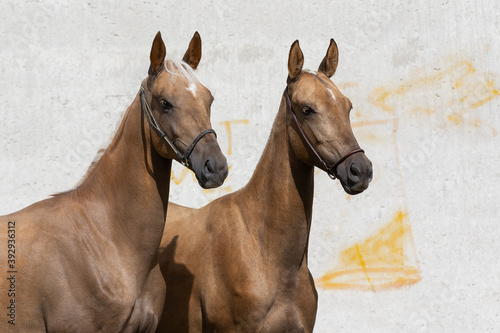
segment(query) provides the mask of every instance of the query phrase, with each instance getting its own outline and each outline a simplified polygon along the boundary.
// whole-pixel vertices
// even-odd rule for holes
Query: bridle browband
[[[303,131],[301,126],[292,108],[292,106],[288,91],[288,84],[285,91],[287,103],[289,107],[291,113],[299,130],[299,131],[306,142],[319,161],[323,164],[330,178],[335,180],[338,176],[336,171],[338,166],[343,162],[349,157],[354,154],[359,153],[364,153],[364,150],[360,148],[354,150],[345,155],[341,158],[333,165],[329,165],[321,158],[319,154],[315,149]]]
[[[179,159],[181,164],[186,167],[190,167],[188,159],[190,155],[194,149],[196,145],[202,137],[209,133],[213,133],[217,136],[215,131],[212,129],[207,129],[202,132],[196,137],[192,143],[188,148],[184,155],[182,155],[178,148],[174,144],[168,137],[164,131],[160,127],[153,113],[150,105],[146,98],[145,91],[141,83],[140,91],[139,92],[143,111],[150,126],[161,138],[165,140],[174,151]]]

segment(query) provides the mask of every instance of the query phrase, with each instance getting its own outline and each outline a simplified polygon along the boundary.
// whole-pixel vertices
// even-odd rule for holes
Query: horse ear
[[[323,72],[326,76],[330,77],[333,76],[336,71],[338,63],[338,49],[336,44],[333,38],[332,38],[326,54],[319,67],[318,71],[319,71]]]
[[[166,49],[159,30],[153,41],[152,48],[150,54],[150,68],[149,70],[150,74],[155,74],[162,70],[163,68],[166,55]]]
[[[188,65],[194,69],[196,69],[200,61],[202,54],[202,45],[201,38],[198,32],[196,31],[193,36],[191,40],[188,48],[185,54],[184,53],[183,61],[187,63]]]
[[[299,45],[299,41],[297,39],[292,45],[290,49],[288,63],[288,67],[289,77],[292,81],[298,79],[302,71],[302,69],[304,62],[304,57]]]

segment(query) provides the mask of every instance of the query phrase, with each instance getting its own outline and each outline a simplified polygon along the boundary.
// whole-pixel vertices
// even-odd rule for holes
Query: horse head
[[[194,72],[200,61],[202,52],[200,35],[196,31],[182,60],[178,62],[166,59],[166,49],[159,31],[155,38],[151,49],[149,74],[141,89],[141,102],[152,131],[158,133],[151,133],[153,146],[157,153],[163,157],[176,160],[189,168],[194,172],[199,183],[204,188],[212,188],[220,186],[228,175],[228,167],[226,158],[222,153],[216,139],[215,131],[211,130],[210,115],[211,106],[214,99],[210,91],[196,79]]]
[[[291,131],[290,140],[294,152],[299,159],[306,164],[316,166],[327,172],[333,179],[338,178],[347,194],[358,194],[364,191],[368,186],[373,177],[372,164],[359,146],[351,128],[349,116],[352,106],[350,100],[342,94],[330,78],[334,75],[338,62],[338,51],[336,43],[331,39],[329,47],[325,56],[316,72],[303,70],[304,57],[297,40],[292,44],[289,55],[287,88],[285,92],[289,111],[287,119],[289,126],[295,129]]]

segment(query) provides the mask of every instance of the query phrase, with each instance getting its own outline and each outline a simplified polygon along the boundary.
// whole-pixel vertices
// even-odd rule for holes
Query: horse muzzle
[[[350,156],[341,163],[337,168],[337,175],[346,193],[353,195],[361,193],[368,188],[369,184],[373,178],[373,171],[371,162],[364,153],[359,153]]]

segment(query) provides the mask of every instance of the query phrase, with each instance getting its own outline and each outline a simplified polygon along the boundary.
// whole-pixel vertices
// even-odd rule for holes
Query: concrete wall
[[[339,184],[318,171],[310,245],[310,268],[317,281],[320,298],[316,332],[407,332],[496,331],[500,329],[500,247],[498,225],[499,146],[500,76],[499,50],[500,14],[498,1],[306,1],[274,3],[267,1],[133,1],[86,2],[48,1],[2,1],[0,11],[0,214],[12,212],[57,192],[72,188],[80,180],[99,148],[107,146],[124,111],[137,93],[140,81],[147,75],[149,51],[154,34],[161,29],[170,58],[180,59],[196,29],[203,39],[203,56],[198,77],[215,94],[212,122],[231,167],[229,178],[219,190],[203,191],[193,182],[191,173],[176,165],[173,171],[172,201],[198,207],[213,199],[243,186],[250,177],[264,147],[285,86],[287,56],[291,43],[299,38],[306,61],[305,68],[317,69],[332,36],[340,47],[340,63],[334,81],[355,106],[351,118],[358,140],[374,164],[375,178],[368,190],[357,197],[346,196]]]

